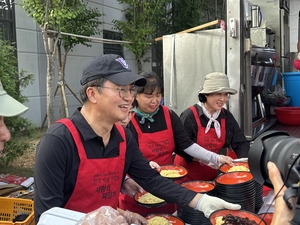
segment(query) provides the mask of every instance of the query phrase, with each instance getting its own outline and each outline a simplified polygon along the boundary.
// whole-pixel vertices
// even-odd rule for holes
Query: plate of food
[[[160,171],[159,170],[160,175],[169,179],[178,179],[182,178],[187,175],[188,172],[187,169],[181,166],[175,165],[162,165]]]
[[[157,197],[150,193],[145,191],[146,192],[141,193],[139,192],[134,195],[134,198],[137,203],[142,206],[149,208],[153,208],[162,206],[166,204],[166,201],[162,199]]]
[[[210,215],[209,219],[212,225],[219,225],[234,224],[241,225],[239,224],[246,225],[267,225],[267,224],[264,220],[264,219],[253,213],[243,210],[234,210],[222,209],[214,212]]]
[[[154,213],[156,214],[152,214],[145,216],[145,217],[148,222],[148,225],[183,225],[185,224],[182,220],[177,217],[170,214],[158,214]]]
[[[246,172],[250,172],[249,166],[248,162],[235,162],[234,161],[233,166],[231,166],[228,164],[223,164],[219,169],[222,173],[226,173],[240,171],[240,172],[244,171]]]

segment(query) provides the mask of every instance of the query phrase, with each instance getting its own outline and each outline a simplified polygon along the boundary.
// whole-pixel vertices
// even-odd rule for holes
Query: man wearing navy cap
[[[139,149],[135,140],[129,130],[116,123],[127,117],[136,93],[136,86],[146,86],[146,79],[132,72],[125,60],[119,56],[110,54],[98,56],[89,61],[84,68],[80,82],[82,86],[80,93],[83,106],[77,109],[71,117],[62,119],[53,124],[47,131],[37,146],[36,161],[34,174],[35,184],[35,218],[37,222],[43,212],[53,207],[62,207],[81,212],[87,213],[105,205],[117,208],[119,193],[124,180],[126,173],[135,180],[142,188],[167,201],[190,206],[204,212],[206,216],[216,209],[222,208],[239,209],[239,205],[229,203],[217,198],[195,193],[163,177],[149,166],[148,162],[143,156]],[[127,223],[147,224],[146,220],[137,214],[130,214],[131,219]]]

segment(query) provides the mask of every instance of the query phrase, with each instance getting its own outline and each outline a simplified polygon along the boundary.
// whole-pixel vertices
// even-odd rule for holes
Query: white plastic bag
[[[103,206],[89,213],[84,217],[77,222],[76,225],[128,225],[128,224],[125,218],[116,210],[109,206]]]

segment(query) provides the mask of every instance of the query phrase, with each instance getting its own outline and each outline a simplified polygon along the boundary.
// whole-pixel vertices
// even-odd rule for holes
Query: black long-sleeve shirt
[[[38,144],[36,154],[36,162],[34,171],[35,187],[35,194],[34,198],[35,204],[35,221],[38,222],[40,215],[45,211],[53,207],[64,207],[68,201],[74,189],[76,181],[80,161],[75,143],[68,129],[62,123],[54,123],[47,131]],[[125,129],[127,149],[123,177],[128,174],[147,191],[169,202],[186,205],[195,197],[196,193],[181,186],[163,177],[149,166],[148,160],[144,158],[137,145],[136,141],[129,130]],[[119,142],[123,140],[115,125],[111,131],[111,135],[108,145],[104,146],[102,138],[95,133],[80,112],[80,107],[70,118],[76,127],[79,133],[88,158],[109,158],[119,155]]]
[[[226,142],[222,148],[232,148],[236,154],[239,158],[244,157],[248,157],[248,153],[250,148],[250,142],[246,138],[244,134],[231,112],[226,109],[222,109],[220,114],[216,121],[220,122],[222,118],[225,118],[226,134]],[[188,108],[181,113],[180,118],[184,126],[186,131],[191,139],[195,142],[197,137],[198,128],[192,109]],[[209,120],[203,113],[202,109],[197,103],[193,106],[196,107],[197,112],[200,118],[200,122],[202,127],[206,127]],[[188,161],[191,161],[193,158],[186,154],[184,158]],[[211,127],[215,127],[214,126],[213,122]]]

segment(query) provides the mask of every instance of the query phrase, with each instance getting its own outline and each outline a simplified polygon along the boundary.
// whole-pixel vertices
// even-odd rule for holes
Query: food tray
[[[4,197],[0,197],[0,225],[30,225],[31,223],[34,219],[34,205],[33,201],[29,199],[11,198]],[[21,214],[25,214],[29,215],[25,220],[21,221],[13,222],[14,219]]]

